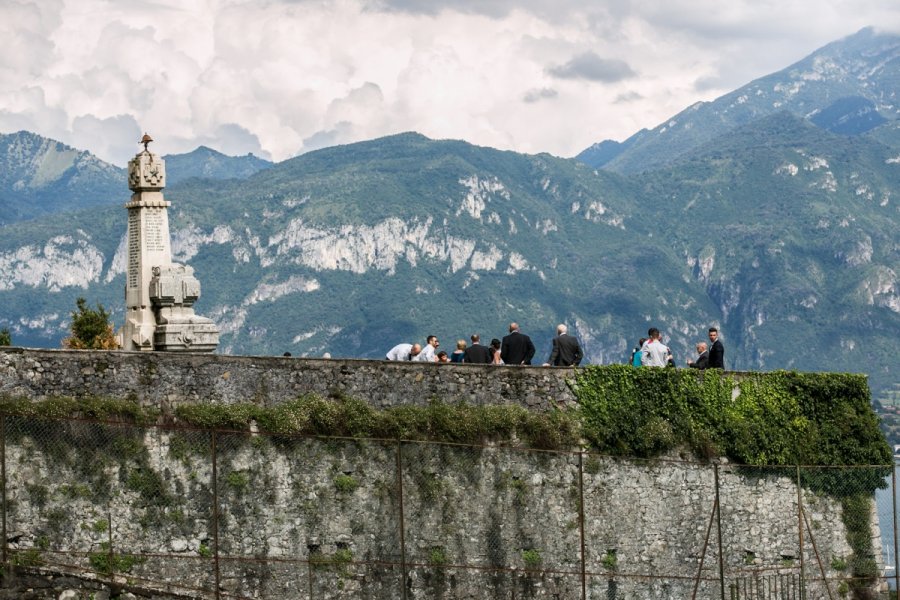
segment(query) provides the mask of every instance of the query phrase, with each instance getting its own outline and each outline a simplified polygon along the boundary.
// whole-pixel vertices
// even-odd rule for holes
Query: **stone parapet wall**
[[[340,394],[362,399],[379,408],[408,404],[423,405],[433,399],[449,402],[465,401],[474,405],[515,403],[539,410],[574,404],[575,398],[565,382],[575,371],[569,368],[519,367],[465,364],[433,364],[351,359],[314,359],[282,357],[211,355],[207,354],[1,348],[0,353],[0,393],[37,399],[55,396],[74,396],[133,397],[148,406],[175,406],[182,403],[221,403],[256,402],[263,405],[274,405],[307,394],[329,395]]]

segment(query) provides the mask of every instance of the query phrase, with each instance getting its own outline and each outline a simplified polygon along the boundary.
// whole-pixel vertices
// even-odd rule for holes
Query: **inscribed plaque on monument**
[[[162,229],[163,217],[161,209],[149,209],[146,214],[144,231],[145,237],[145,249],[152,252],[165,250],[165,246]]]
[[[131,288],[135,288],[139,285],[141,241],[140,233],[140,211],[136,209],[129,210],[128,225],[128,279],[127,286]]]

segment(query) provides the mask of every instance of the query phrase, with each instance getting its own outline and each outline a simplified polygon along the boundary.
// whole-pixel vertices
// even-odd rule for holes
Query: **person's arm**
[[[583,358],[583,352],[579,342],[578,342],[576,338],[575,345],[574,366],[579,366]]]
[[[530,365],[532,359],[536,353],[536,349],[533,343],[530,338],[526,336],[526,353],[522,364]]]
[[[556,366],[556,361],[559,355],[558,338],[552,338],[552,350],[547,362],[550,366]]]

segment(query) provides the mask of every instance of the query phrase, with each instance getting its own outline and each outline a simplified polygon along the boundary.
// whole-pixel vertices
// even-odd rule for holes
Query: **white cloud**
[[[6,51],[0,55],[0,132],[28,129],[91,151],[122,166],[136,149],[135,132],[151,132],[161,153],[187,152],[202,143],[230,154],[252,152],[278,160],[328,144],[345,143],[413,129],[433,138],[462,138],[474,143],[523,151],[572,155],[603,138],[622,139],[643,127],[653,127],[698,100],[710,100],[757,77],[782,68],[831,41],[869,25],[898,28],[900,13],[887,0],[824,0],[811,10],[808,2],[681,0],[586,2],[579,0],[336,0],[329,2],[262,0],[159,0],[141,4],[109,0],[10,0],[0,3],[0,33]]]

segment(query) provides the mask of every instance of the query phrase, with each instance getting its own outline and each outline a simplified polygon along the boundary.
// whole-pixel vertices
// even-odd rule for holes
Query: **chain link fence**
[[[208,598],[400,599],[455,598],[623,599],[632,598],[788,599],[896,598],[896,502],[893,495],[875,489],[895,490],[895,467],[754,467],[672,460],[617,459],[587,452],[560,452],[408,441],[281,436],[70,419],[1,416],[3,563],[80,574],[185,597]]]

